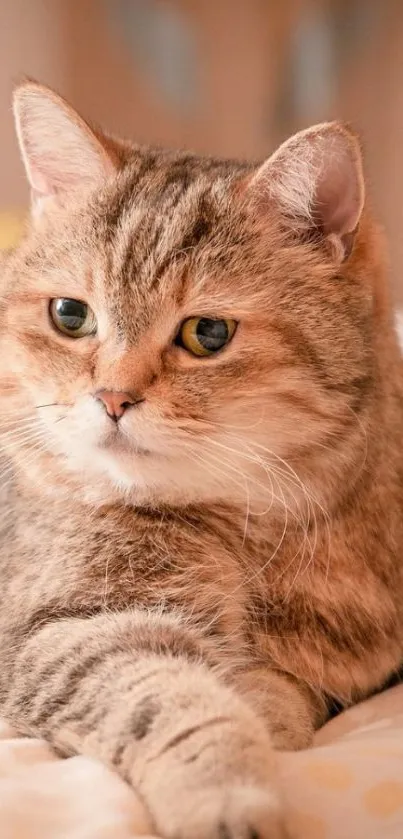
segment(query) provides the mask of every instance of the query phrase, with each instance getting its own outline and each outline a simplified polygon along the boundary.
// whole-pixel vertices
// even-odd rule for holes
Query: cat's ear
[[[58,95],[48,88],[33,81],[25,81],[14,90],[13,106],[17,135],[27,176],[31,189],[35,209],[41,210],[47,199],[58,197],[76,188],[90,188],[103,181],[116,170],[116,164],[110,150],[103,145],[100,139],[83,119]]]
[[[349,255],[364,203],[364,181],[361,152],[357,138],[347,126],[336,122],[322,124],[300,132],[284,143],[258,170],[249,182],[248,186],[255,201],[262,209],[268,202],[275,202],[297,233],[312,234],[317,238],[325,238],[336,261],[341,262]]]

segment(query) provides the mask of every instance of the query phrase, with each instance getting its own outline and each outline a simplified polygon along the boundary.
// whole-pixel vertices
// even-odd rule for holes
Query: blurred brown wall
[[[0,7],[0,202],[0,208],[9,207],[17,207],[26,202],[27,192],[15,140],[11,110],[11,88],[25,73],[65,90],[69,72],[69,61],[63,46],[63,11],[66,4],[62,0],[44,1],[11,0],[13,2],[1,2]]]
[[[192,0],[159,0],[166,7],[175,7],[194,36],[197,62],[198,85],[194,103],[188,109],[174,106],[164,96],[134,50],[130,48],[113,20],[113,0],[109,4],[96,0],[14,0],[0,5],[0,208],[26,206],[27,192],[14,138],[10,108],[10,95],[13,82],[24,72],[56,87],[89,118],[118,133],[143,141],[191,147],[199,151],[232,156],[262,157],[289,132],[304,126],[304,114],[290,114],[280,121],[286,60],[301,16],[319,6],[321,10],[340,7],[341,14],[350,0]],[[394,284],[398,298],[403,304],[403,250],[401,198],[403,187],[403,4],[398,0],[385,0],[386,15],[368,38],[364,38],[340,71],[335,99],[315,119],[341,117],[351,120],[363,131],[370,180],[376,206],[389,234]]]

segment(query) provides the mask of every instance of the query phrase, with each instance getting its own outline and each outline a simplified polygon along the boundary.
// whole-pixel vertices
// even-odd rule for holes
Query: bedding
[[[403,684],[354,707],[330,722],[318,733],[312,749],[296,753],[279,754],[279,776],[289,830],[290,839],[403,839]],[[130,839],[153,836],[152,827],[139,799],[119,778],[97,762],[84,757],[75,757],[64,760],[57,758],[43,741],[18,737],[4,721],[0,726],[0,839]]]

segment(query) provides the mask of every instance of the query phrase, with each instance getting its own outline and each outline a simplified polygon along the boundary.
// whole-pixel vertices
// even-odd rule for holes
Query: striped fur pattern
[[[87,752],[106,762],[139,791],[161,836],[189,839],[271,839],[285,835],[276,788],[275,750],[305,747],[335,707],[347,706],[381,687],[401,665],[403,646],[403,458],[401,438],[403,408],[401,358],[390,312],[381,238],[366,205],[362,213],[359,172],[347,206],[330,207],[338,188],[321,181],[320,222],[315,215],[315,180],[300,204],[292,174],[328,178],[335,147],[350,162],[349,185],[360,164],[355,138],[339,125],[309,131],[262,167],[140,147],[93,133],[59,98],[30,82],[17,95],[18,125],[36,210],[22,242],[4,261],[0,285],[0,364],[2,480],[0,623],[0,710],[22,733],[44,736],[61,756]],[[193,358],[173,342],[179,323],[189,316],[232,317],[239,323],[234,338],[223,352],[208,359]],[[73,341],[54,331],[47,312],[50,298],[84,299],[98,316],[98,336]],[[124,415],[120,431],[113,434],[95,393],[101,388],[139,393],[143,401]],[[58,130],[68,132],[70,120],[83,155],[68,166],[55,152]],[[44,99],[48,129],[29,143],[37,114]],[[320,152],[311,171],[317,136]],[[63,156],[73,148],[65,137]],[[290,167],[278,178],[278,164]]]

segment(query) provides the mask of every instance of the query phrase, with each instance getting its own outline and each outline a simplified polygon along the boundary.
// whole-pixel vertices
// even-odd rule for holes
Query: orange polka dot
[[[364,802],[367,809],[371,815],[381,818],[386,818],[403,808],[403,783],[396,781],[385,781],[371,787],[364,795]]]
[[[316,761],[309,764],[305,767],[305,772],[315,783],[324,788],[337,791],[343,791],[347,789],[352,785],[353,779],[351,771],[346,765],[339,763],[327,761],[320,762]]]
[[[307,836],[310,839],[325,839],[327,832],[325,822],[320,818],[304,812],[295,810],[293,810],[288,813],[286,818],[288,830],[293,839],[306,839]]]

